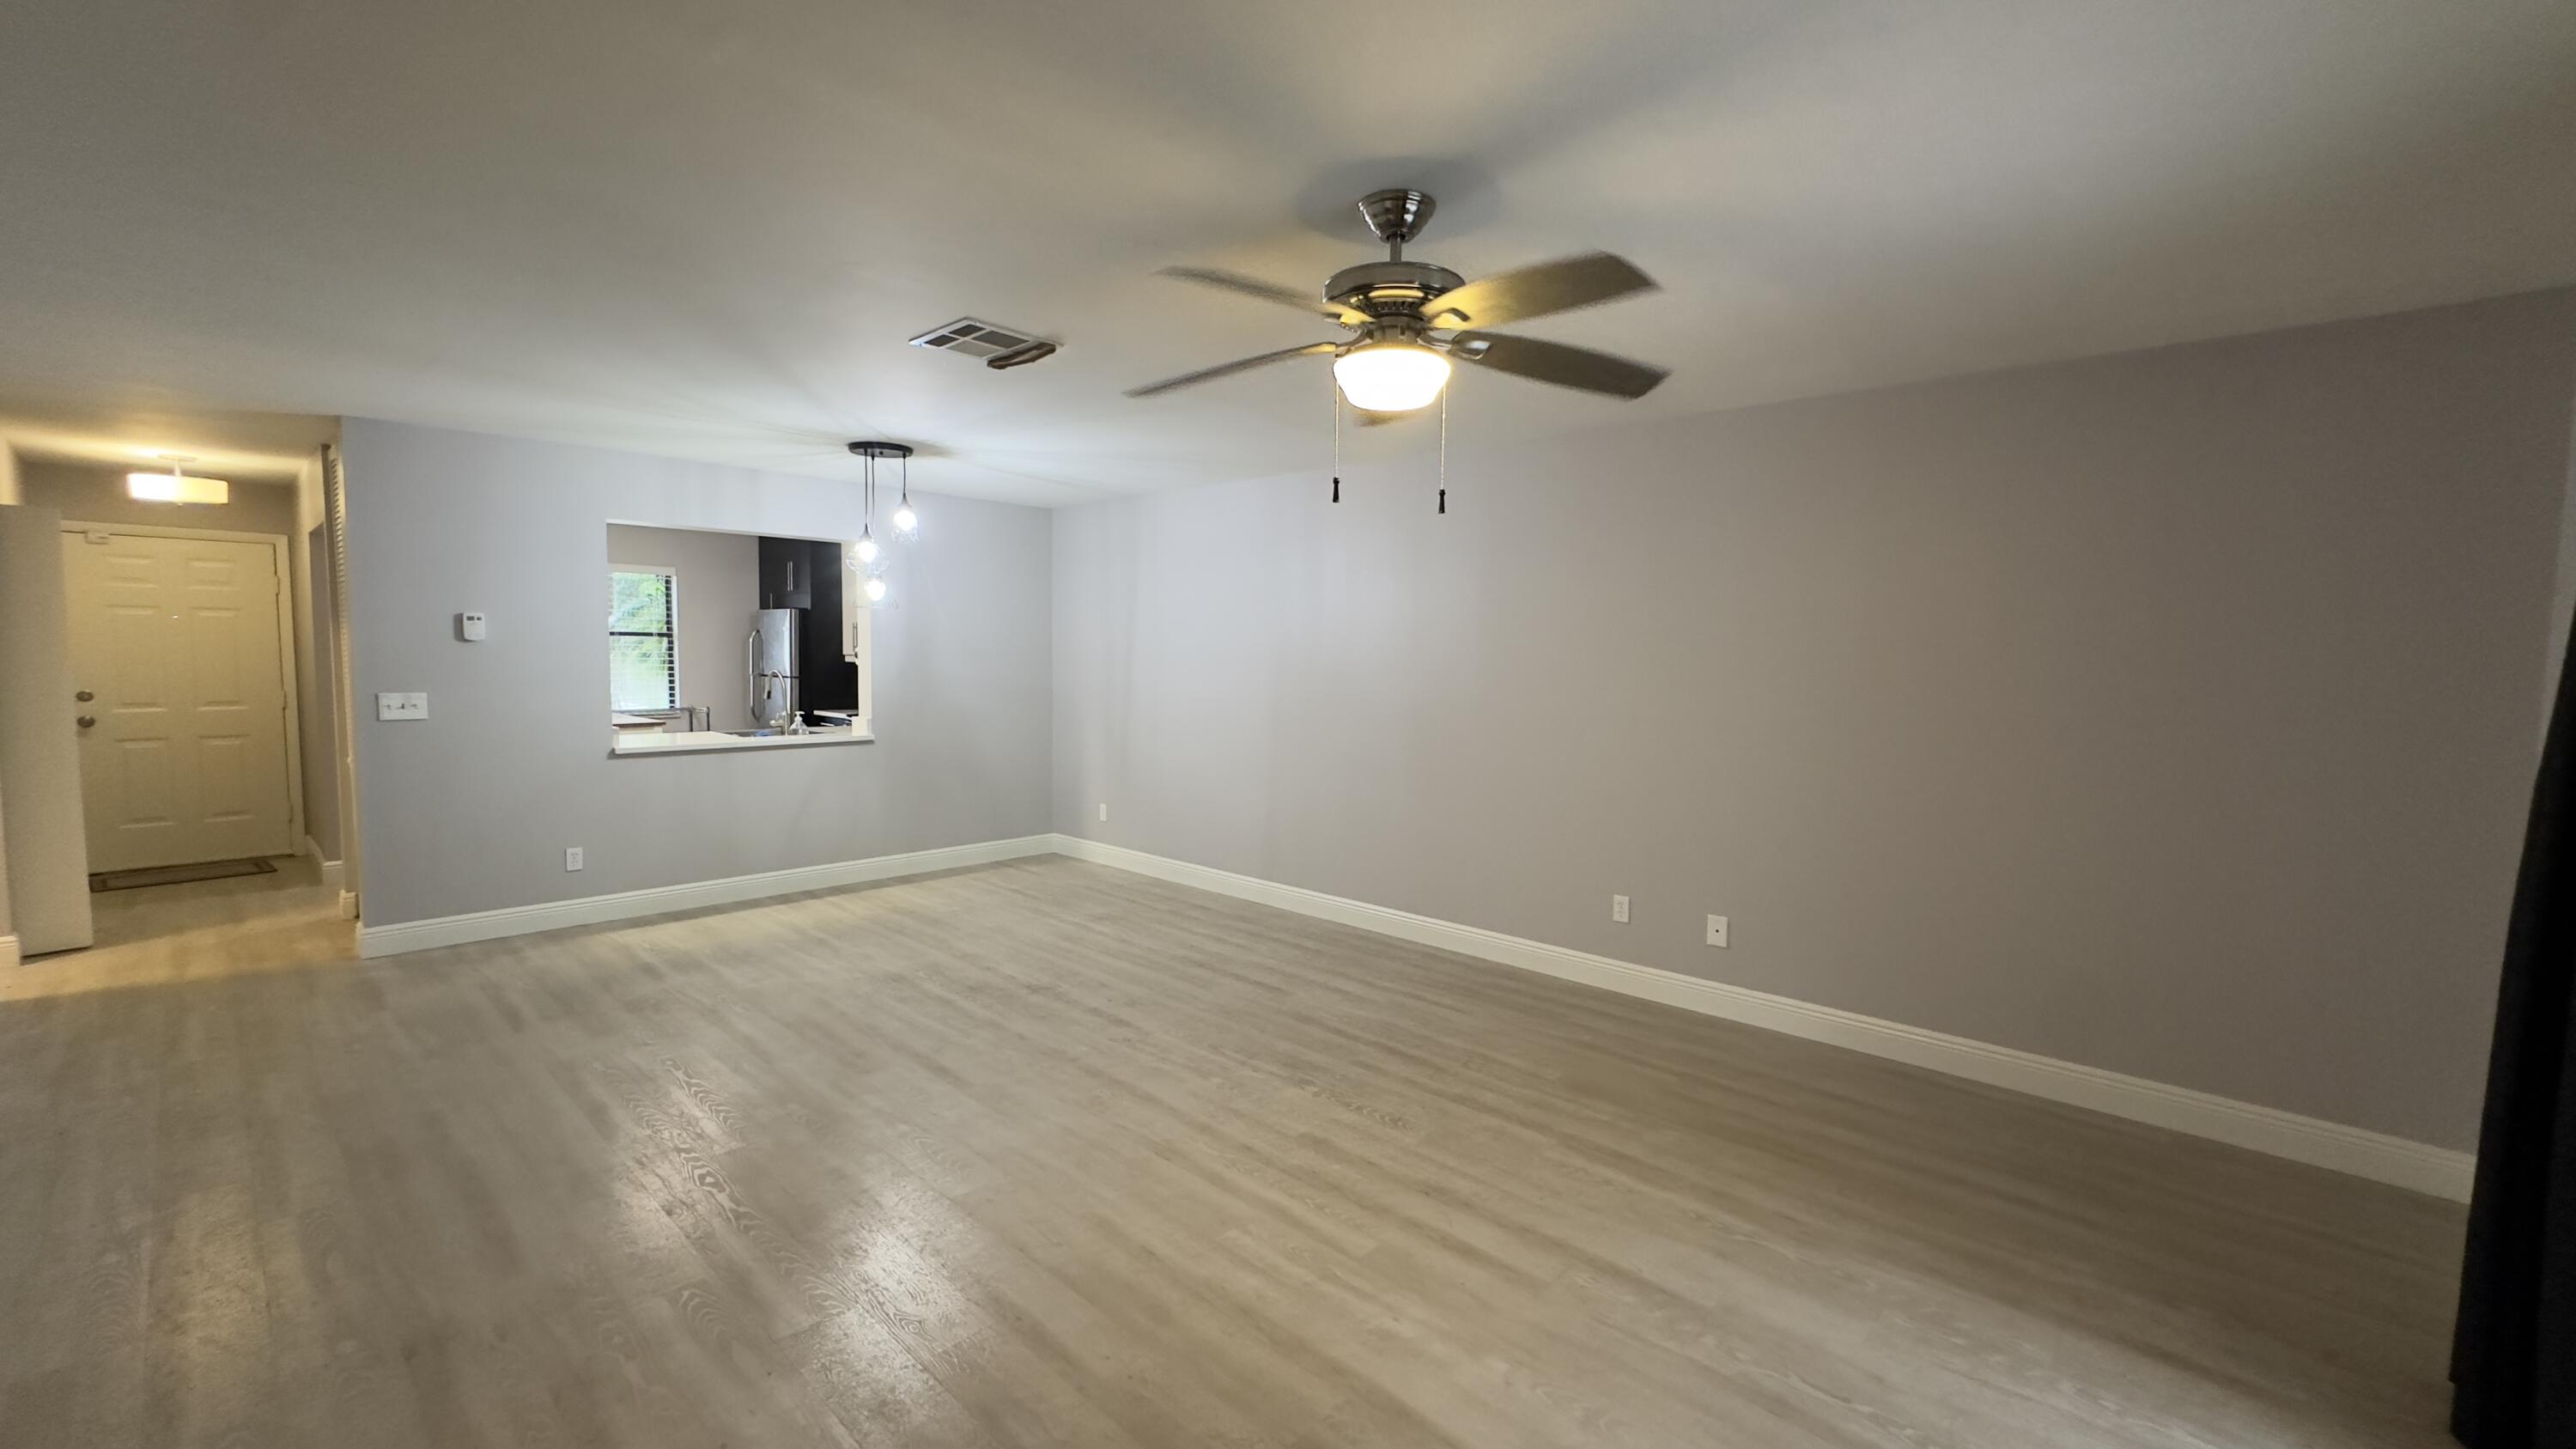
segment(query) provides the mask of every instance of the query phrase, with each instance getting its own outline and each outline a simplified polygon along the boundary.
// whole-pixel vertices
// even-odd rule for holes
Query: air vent
[[[978,360],[987,359],[1029,347],[1038,338],[1026,330],[1002,327],[972,318],[964,318],[910,339],[911,345],[947,351]]]

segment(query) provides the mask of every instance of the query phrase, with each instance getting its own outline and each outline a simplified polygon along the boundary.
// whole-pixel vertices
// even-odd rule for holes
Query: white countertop
[[[816,728],[802,734],[747,737],[716,731],[700,731],[661,733],[618,733],[611,738],[611,757],[696,753],[750,749],[767,749],[872,743],[874,735],[849,728]]]

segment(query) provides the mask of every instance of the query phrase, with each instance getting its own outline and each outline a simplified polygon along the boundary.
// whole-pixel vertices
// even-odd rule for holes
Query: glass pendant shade
[[[1452,372],[1448,358],[1428,348],[1409,343],[1383,342],[1362,345],[1340,355],[1334,362],[1334,374],[1344,397],[1355,407],[1365,411],[1385,413],[1414,411],[1436,401]]]

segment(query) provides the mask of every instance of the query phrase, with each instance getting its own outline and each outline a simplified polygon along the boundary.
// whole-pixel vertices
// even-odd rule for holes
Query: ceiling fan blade
[[[1167,267],[1159,270],[1159,275],[1215,287],[1286,306],[1311,314],[1324,316],[1347,325],[1357,326],[1370,320],[1365,314],[1280,285],[1217,269],[1190,267]]]
[[[1565,344],[1491,333],[1461,332],[1451,339],[1449,356],[1533,380],[1632,399],[1644,396],[1669,375],[1668,370],[1608,354]]]
[[[1328,341],[1261,354],[1174,377],[1128,390],[1126,396],[1133,398],[1144,398],[1293,358],[1331,354],[1339,350],[1340,344]]]
[[[1504,272],[1466,283],[1423,305],[1423,316],[1435,326],[1495,326],[1604,302],[1658,287],[1655,282],[1626,260],[1608,253],[1594,252]]]

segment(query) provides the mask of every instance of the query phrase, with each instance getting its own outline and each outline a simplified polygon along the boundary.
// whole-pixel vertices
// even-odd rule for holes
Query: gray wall
[[[270,534],[294,538],[300,533],[295,516],[295,491],[290,484],[234,482],[225,505],[178,505],[137,501],[126,493],[126,473],[150,470],[139,463],[135,468],[28,459],[21,463],[21,487],[27,504],[58,509],[66,520]]]
[[[2471,1146],[2502,934],[2535,752],[2576,370],[2576,295],[2561,292],[1625,429],[1500,456],[1475,451],[1475,419],[1519,384],[1467,376],[1453,418],[1450,515],[1434,517],[1427,423],[1350,434],[1343,505],[1327,504],[1324,470],[1060,511],[1055,522],[1056,828],[1118,844],[2433,1142]],[[1701,945],[1704,913],[1732,916],[1731,949]],[[1633,924],[1609,924],[1610,893],[1634,896]]]
[[[2555,699],[2558,677],[2567,655],[2571,628],[2576,628],[2576,419],[2571,419],[2568,472],[2560,516],[2559,546],[2548,653],[2547,686],[2544,691],[2544,717],[2549,703]]]
[[[364,920],[375,925],[1044,832],[1047,828],[1050,716],[1050,516],[1041,510],[944,498],[921,498],[922,536],[890,560],[891,604],[875,619],[876,744],[611,760],[602,721],[607,665],[600,639],[607,520],[829,538],[858,531],[857,484],[365,420],[344,422],[361,836],[365,851]],[[375,721],[372,695],[389,689],[429,692],[426,721]],[[487,643],[456,642],[452,616],[473,608],[491,616]],[[587,872],[565,873],[562,849],[586,846]]]
[[[667,566],[677,578],[677,685],[681,704],[708,706],[713,729],[747,729],[751,723],[746,702],[746,636],[759,601],[759,535],[612,525],[607,530],[607,559],[614,564]],[[838,638],[838,618],[826,621]],[[601,585],[602,610],[605,614],[606,582]]]
[[[4,439],[0,439],[0,507],[19,504],[19,464],[13,448]],[[0,937],[14,934],[7,887],[7,873],[5,865],[5,845],[0,845]],[[5,842],[5,801],[0,799],[0,842]]]

